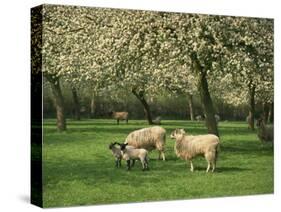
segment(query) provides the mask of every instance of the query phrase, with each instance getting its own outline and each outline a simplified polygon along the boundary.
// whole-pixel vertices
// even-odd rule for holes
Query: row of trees
[[[266,105],[273,103],[273,20],[267,19],[202,15],[175,13],[107,9],[82,7],[46,5],[32,14],[32,46],[43,54],[33,54],[32,61],[34,67],[42,59],[42,70],[32,69],[36,71],[42,71],[45,79],[51,86],[56,105],[58,130],[62,131],[66,129],[63,98],[60,84],[61,80],[69,83],[72,89],[75,104],[79,107],[79,102],[77,97],[77,88],[88,88],[90,93],[98,93],[107,90],[115,92],[124,90],[129,91],[136,97],[143,106],[148,123],[153,124],[152,117],[147,97],[152,97],[168,91],[173,95],[184,94],[189,97],[192,108],[192,95],[199,95],[206,120],[206,124],[209,133],[219,134],[214,116],[215,112],[212,96],[216,96],[228,103],[238,105],[247,102],[253,128],[256,100],[262,101]],[[36,21],[40,16],[44,17],[43,27],[39,31]],[[43,42],[39,42],[41,37]]]

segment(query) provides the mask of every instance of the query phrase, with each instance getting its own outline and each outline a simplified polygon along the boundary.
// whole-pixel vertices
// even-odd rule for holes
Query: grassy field
[[[148,126],[145,121],[136,121],[130,120],[128,126],[122,122],[118,127],[113,120],[94,120],[74,121],[68,120],[68,130],[64,133],[58,133],[56,129],[55,120],[44,120],[43,166],[43,192],[44,207],[66,206],[111,203],[136,202],[166,200],[247,195],[273,193],[273,151],[272,146],[262,146],[255,133],[248,130],[245,123],[239,122],[220,122],[219,127],[221,139],[221,148],[216,173],[205,173],[206,164],[205,159],[200,157],[194,160],[195,173],[191,173],[185,161],[176,158],[173,147],[175,142],[167,136],[166,147],[166,155],[167,161],[157,161],[158,154],[155,150],[149,154],[150,159],[149,164],[150,170],[145,172],[141,171],[141,164],[137,161],[135,167],[130,171],[126,171],[126,165],[123,160],[121,169],[115,168],[114,159],[107,145],[113,141],[123,142],[129,132]],[[205,134],[206,130],[202,123],[185,121],[163,121],[162,127],[166,128],[168,136],[174,128],[183,128],[191,134]]]

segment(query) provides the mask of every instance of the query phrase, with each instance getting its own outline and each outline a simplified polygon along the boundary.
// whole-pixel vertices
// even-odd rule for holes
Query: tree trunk
[[[53,79],[50,77],[47,78],[51,85],[52,91],[54,98],[54,102],[56,109],[57,123],[57,127],[58,131],[65,131],[66,129],[66,122],[65,115],[64,102],[59,81],[59,79]]]
[[[274,119],[274,103],[272,102],[269,107],[268,122],[269,123],[273,123]]]
[[[267,124],[269,119],[269,113],[270,107],[269,103],[263,103],[263,115],[264,123]]]
[[[250,97],[249,104],[249,118],[250,124],[249,122],[250,128],[250,129],[254,130],[255,129],[254,124],[255,108],[255,85],[251,84],[253,83],[251,81],[248,86],[249,88]]]
[[[78,96],[76,88],[72,87],[71,91],[72,91],[73,100],[74,106],[74,116],[76,120],[80,120],[81,116],[80,118],[80,105]]]
[[[144,108],[144,112],[149,125],[152,125],[153,124],[150,108],[147,102],[144,97],[144,92],[136,92],[133,88],[132,92],[142,104]]]
[[[194,121],[194,114],[193,110],[194,112],[193,107],[193,96],[190,94],[188,94],[188,100],[189,98],[188,102],[189,100],[189,105],[190,119],[192,121]]]
[[[90,118],[94,118],[96,106],[95,98],[93,94],[91,97],[90,108]]]
[[[219,135],[218,129],[217,127],[217,123],[214,115],[215,115],[213,104],[209,91],[207,79],[206,72],[200,64],[198,60],[199,59],[196,59],[193,64],[195,69],[198,74],[198,88],[200,93],[200,97],[203,109],[206,117],[205,118],[206,124],[208,131],[208,133],[217,135],[218,137]]]

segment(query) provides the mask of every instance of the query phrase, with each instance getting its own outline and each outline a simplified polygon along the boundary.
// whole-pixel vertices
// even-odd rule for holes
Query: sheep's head
[[[124,144],[120,144],[118,143],[120,146],[121,151],[123,151],[125,149],[128,144],[129,143]]]
[[[109,145],[109,149],[112,149],[116,144],[120,144],[118,142],[114,142],[113,144],[112,141]]]
[[[109,145],[109,149],[112,149],[116,143],[112,143],[112,141]]]
[[[187,133],[183,130],[185,129],[176,129],[171,133],[170,137],[173,139],[175,139],[181,137]]]

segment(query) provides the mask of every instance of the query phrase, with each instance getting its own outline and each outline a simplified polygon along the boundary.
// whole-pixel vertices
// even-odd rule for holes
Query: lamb
[[[212,164],[212,172],[214,172],[218,155],[219,142],[219,138],[215,135],[211,134],[194,136],[192,135],[187,135],[185,131],[182,129],[175,129],[171,134],[171,138],[176,140],[175,141],[175,145],[174,147],[176,155],[181,158],[185,160],[189,160],[190,162],[190,169],[192,173],[194,170],[192,160],[195,156],[200,155],[204,155],[204,156],[207,161],[208,165],[206,171],[208,173]]]
[[[116,168],[121,167],[121,163],[122,155],[120,148],[119,148],[114,145],[118,144],[120,143],[114,142],[114,143],[110,143],[109,148],[112,152],[112,153],[115,158],[115,166],[118,167]],[[133,149],[135,148],[131,146],[127,146],[127,149]],[[132,166],[133,166],[135,162],[133,159]]]
[[[259,118],[256,125],[258,129],[257,133],[258,137],[261,141],[262,143],[269,142],[273,142],[274,136],[274,131],[273,127],[266,126],[266,125],[263,118]]]
[[[144,149],[140,148],[141,149],[132,149],[128,148],[128,144],[124,144],[116,143],[121,146],[120,147],[123,159],[127,161],[127,170],[129,170],[131,169],[130,160],[140,159],[140,160],[142,164],[142,169],[143,171],[148,170],[148,151]]]
[[[128,112],[116,112],[113,111],[109,113],[111,114],[113,118],[117,120],[117,124],[119,125],[119,120],[125,120],[128,125],[128,114],[129,116]]]
[[[164,162],[165,161],[164,146],[165,146],[166,138],[166,132],[164,128],[157,126],[153,126],[155,127],[145,128],[131,132],[127,137],[125,141],[125,143],[135,147],[136,148],[143,148],[149,151],[155,149],[159,151],[159,156],[158,158],[159,160],[161,155]]]

